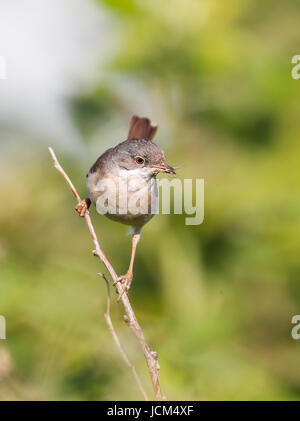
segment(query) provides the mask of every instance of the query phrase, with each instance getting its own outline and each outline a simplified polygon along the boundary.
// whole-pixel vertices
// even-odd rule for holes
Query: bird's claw
[[[87,201],[86,199],[76,205],[75,209],[78,213],[80,217],[84,217],[88,212],[89,206],[90,205]]]
[[[114,285],[118,284],[120,282],[122,285],[122,290],[119,294],[118,301],[121,299],[124,293],[128,294],[132,280],[133,276],[132,273],[128,273],[126,274],[121,276],[112,284]]]

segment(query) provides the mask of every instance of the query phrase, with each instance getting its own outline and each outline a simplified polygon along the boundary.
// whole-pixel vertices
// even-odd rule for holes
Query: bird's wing
[[[92,166],[89,171],[89,173],[93,173],[97,171],[100,171],[104,165],[109,154],[113,149],[114,148],[110,148],[104,152],[96,161]]]

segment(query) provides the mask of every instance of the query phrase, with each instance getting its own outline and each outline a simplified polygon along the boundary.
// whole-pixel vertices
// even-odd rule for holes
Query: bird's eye
[[[135,159],[137,163],[141,165],[144,164],[145,160],[145,159],[139,156],[138,155]]]

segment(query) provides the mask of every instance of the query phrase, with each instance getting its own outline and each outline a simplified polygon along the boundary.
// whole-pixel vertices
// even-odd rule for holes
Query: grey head
[[[148,118],[133,116],[131,122],[127,140],[108,150],[100,157],[92,167],[90,171],[92,173],[96,171],[111,172],[116,172],[120,170],[125,170],[129,171],[136,170],[148,177],[153,177],[160,173],[166,173],[175,174],[174,168],[168,165],[164,153],[152,140],[157,130],[157,125],[153,124]]]
[[[134,170],[140,171],[153,177],[159,173],[168,173],[175,174],[174,168],[168,165],[166,159],[164,152],[153,142],[146,139],[137,138],[133,139],[129,139],[116,146],[112,152],[111,158],[115,165],[118,165],[120,169],[131,171]]]

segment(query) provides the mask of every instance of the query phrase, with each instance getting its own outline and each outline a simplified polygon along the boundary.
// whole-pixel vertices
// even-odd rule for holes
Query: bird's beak
[[[157,173],[166,173],[176,175],[176,173],[175,169],[167,164],[161,164],[163,165],[152,166],[152,169]]]

